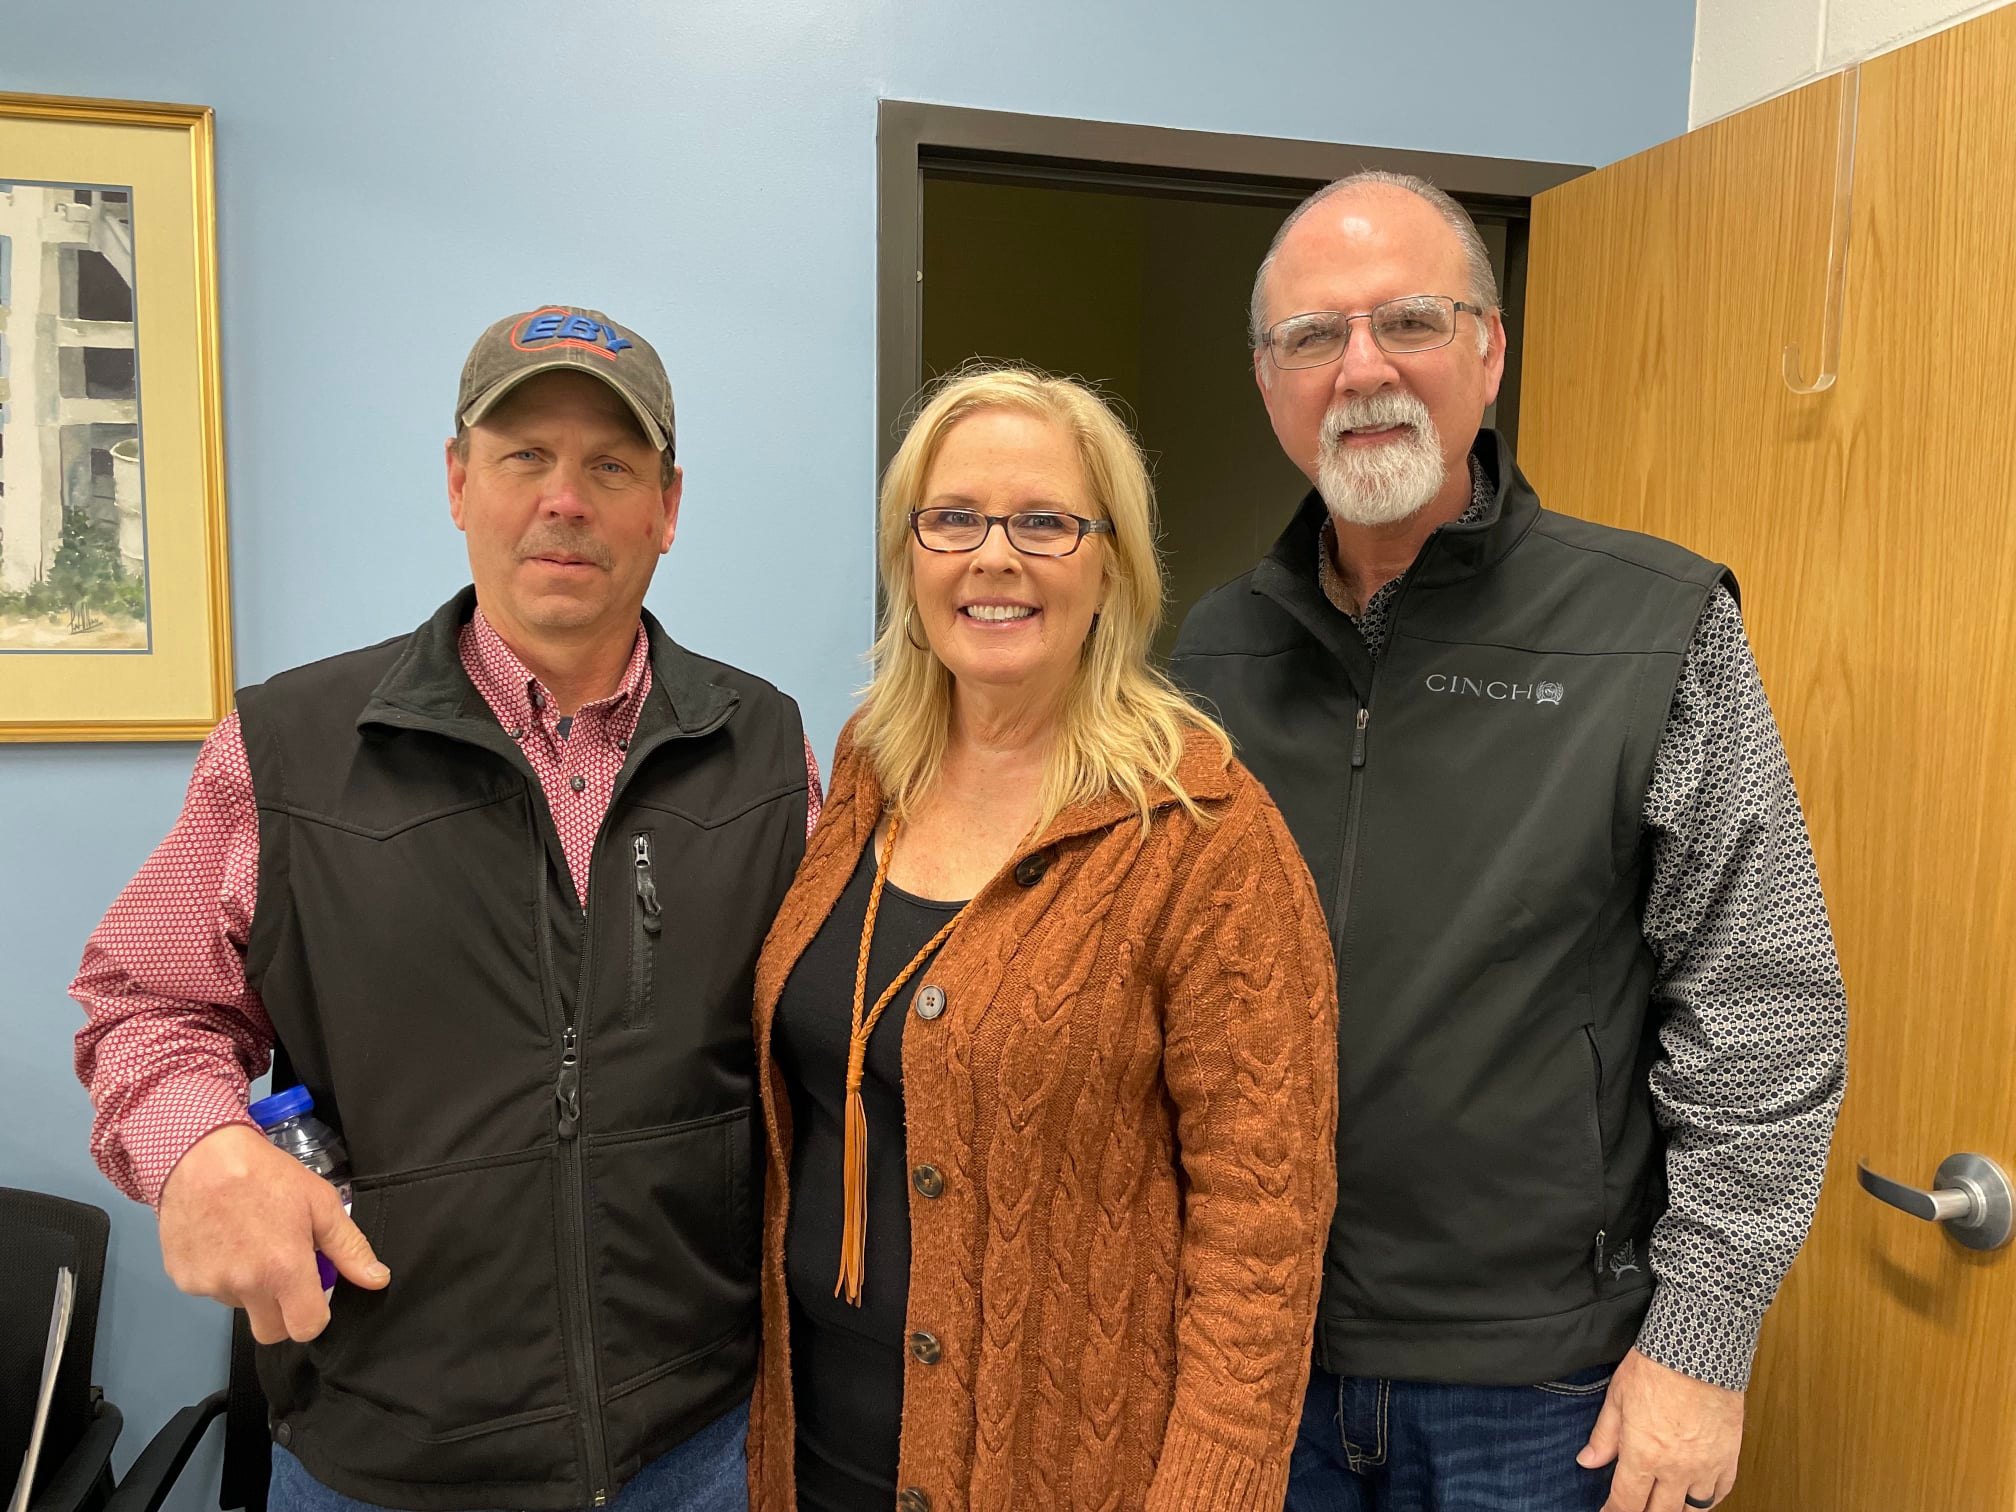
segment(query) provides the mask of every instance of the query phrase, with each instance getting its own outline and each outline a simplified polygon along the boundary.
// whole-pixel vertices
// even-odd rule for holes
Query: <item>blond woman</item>
[[[887,605],[866,700],[841,737],[825,812],[759,964],[756,1030],[769,1157],[763,1251],[764,1347],[751,1436],[751,1495],[756,1512],[1009,1512],[1010,1508],[1279,1512],[1298,1421],[1334,1184],[1334,978],[1328,935],[1309,877],[1275,807],[1211,722],[1182,700],[1146,659],[1163,596],[1148,475],[1127,429],[1083,386],[1017,369],[962,373],[926,404],[886,474],[878,542]]]

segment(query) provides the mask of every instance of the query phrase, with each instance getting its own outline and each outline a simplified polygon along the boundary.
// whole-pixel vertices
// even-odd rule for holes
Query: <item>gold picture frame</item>
[[[232,706],[232,661],[215,244],[213,111],[197,106],[0,93],[0,742],[187,740],[203,738]]]

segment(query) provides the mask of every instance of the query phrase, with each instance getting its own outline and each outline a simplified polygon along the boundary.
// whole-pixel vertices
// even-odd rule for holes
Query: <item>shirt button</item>
[[[916,1015],[921,1019],[927,1021],[935,1020],[942,1015],[947,1005],[946,996],[942,988],[932,984],[928,984],[919,989],[914,1003]]]
[[[618,750],[622,752],[627,752],[630,743],[628,739],[618,739],[615,743]]]
[[[583,792],[586,786],[585,778],[578,774],[569,778],[569,787],[576,794]]]
[[[543,708],[545,701],[543,693],[535,687],[529,694],[529,702],[534,709]]]
[[[513,727],[506,732],[508,737],[515,742],[524,739],[525,730],[521,727]]]
[[[935,1365],[941,1359],[941,1349],[939,1341],[930,1332],[918,1331],[909,1335],[909,1351],[920,1364]]]
[[[938,1168],[928,1163],[915,1168],[912,1174],[913,1186],[920,1195],[932,1199],[938,1198],[943,1192],[944,1182],[942,1174]]]
[[[1015,865],[1013,876],[1018,885],[1025,888],[1034,887],[1045,875],[1051,863],[1051,857],[1049,851],[1039,851],[1023,858]]]
[[[902,1490],[897,1501],[898,1512],[930,1512],[931,1503],[928,1494],[919,1488],[909,1487]]]

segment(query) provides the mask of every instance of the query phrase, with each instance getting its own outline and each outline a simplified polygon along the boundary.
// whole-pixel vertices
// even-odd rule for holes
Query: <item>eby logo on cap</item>
[[[564,346],[578,348],[614,361],[617,353],[634,345],[608,326],[562,308],[549,307],[531,313],[522,318],[511,334],[512,346],[522,351],[545,351]]]

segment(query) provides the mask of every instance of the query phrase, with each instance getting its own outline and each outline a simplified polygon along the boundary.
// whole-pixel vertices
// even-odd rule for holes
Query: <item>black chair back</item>
[[[100,1208],[37,1192],[0,1187],[0,1301],[0,1494],[10,1491],[27,1444],[46,1345],[57,1271],[66,1265],[76,1276],[75,1298],[38,1465],[38,1488],[83,1436],[94,1414],[91,1376],[110,1218]]]

